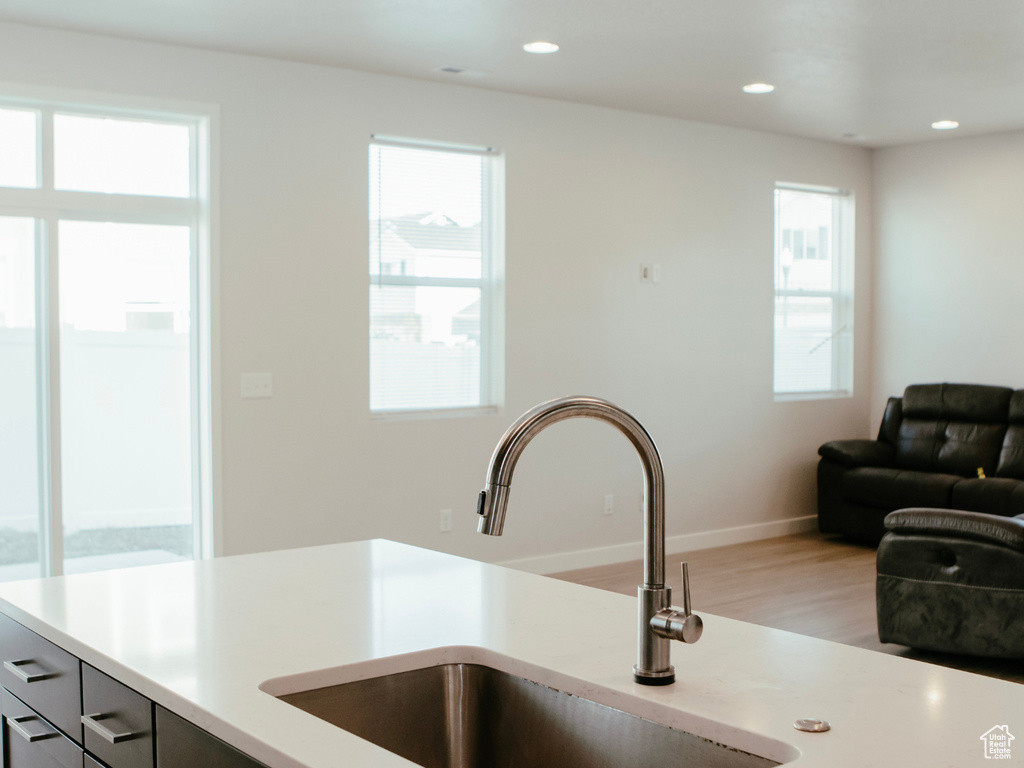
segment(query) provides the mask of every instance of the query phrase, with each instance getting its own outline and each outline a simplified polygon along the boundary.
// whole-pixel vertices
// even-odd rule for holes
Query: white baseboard
[[[815,530],[817,526],[817,515],[812,515],[728,528],[674,536],[666,538],[666,553],[672,554],[748,542]],[[624,544],[503,561],[499,565],[537,574],[547,574],[590,567],[614,564],[642,558],[643,548],[641,540]]]

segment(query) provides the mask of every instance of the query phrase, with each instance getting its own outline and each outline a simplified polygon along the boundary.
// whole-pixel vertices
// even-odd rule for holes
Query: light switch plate
[[[268,373],[243,373],[241,377],[241,396],[244,399],[263,398],[268,398],[272,397],[272,374]]]

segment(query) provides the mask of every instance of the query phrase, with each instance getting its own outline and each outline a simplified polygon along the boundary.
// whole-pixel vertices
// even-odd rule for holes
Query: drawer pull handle
[[[108,714],[97,713],[81,716],[81,723],[110,743],[116,744],[133,738],[136,734],[130,731],[117,733],[108,728],[99,721],[103,720],[112,716]]]
[[[27,741],[31,743],[59,735],[55,730],[50,730],[33,733],[21,724],[36,720],[42,721],[36,715],[28,715],[26,716],[16,717],[7,719],[8,725],[23,738]]]
[[[31,674],[21,669],[21,665],[36,663],[30,659],[20,659],[22,660],[6,661],[3,663],[4,669],[12,674],[24,683],[32,683],[44,680],[54,676],[54,675],[45,672],[41,673]]]

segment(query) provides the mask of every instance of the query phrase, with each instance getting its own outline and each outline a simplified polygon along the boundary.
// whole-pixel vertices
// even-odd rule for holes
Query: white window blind
[[[852,391],[853,317],[852,243],[853,197],[840,190],[822,190],[777,185],[775,192],[775,228],[774,393],[783,397],[847,395]]]
[[[500,395],[500,282],[502,255],[501,157],[491,150],[433,146],[378,139],[369,146],[370,411],[379,414],[487,408],[497,405]]]

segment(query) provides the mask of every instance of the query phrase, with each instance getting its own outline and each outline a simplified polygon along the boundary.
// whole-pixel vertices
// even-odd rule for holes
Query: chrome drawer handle
[[[22,660],[4,661],[3,665],[5,669],[26,684],[41,681],[54,676],[47,672],[32,674],[28,673],[20,668],[21,665],[36,663],[31,659],[20,659]]]
[[[23,738],[27,741],[31,743],[43,740],[58,735],[57,731],[51,730],[33,733],[20,724],[35,720],[42,722],[37,716],[33,715],[11,718],[7,718],[8,725]]]
[[[116,744],[133,738],[136,734],[130,731],[117,733],[104,726],[100,721],[113,715],[97,713],[81,716],[81,723],[110,743]]]

